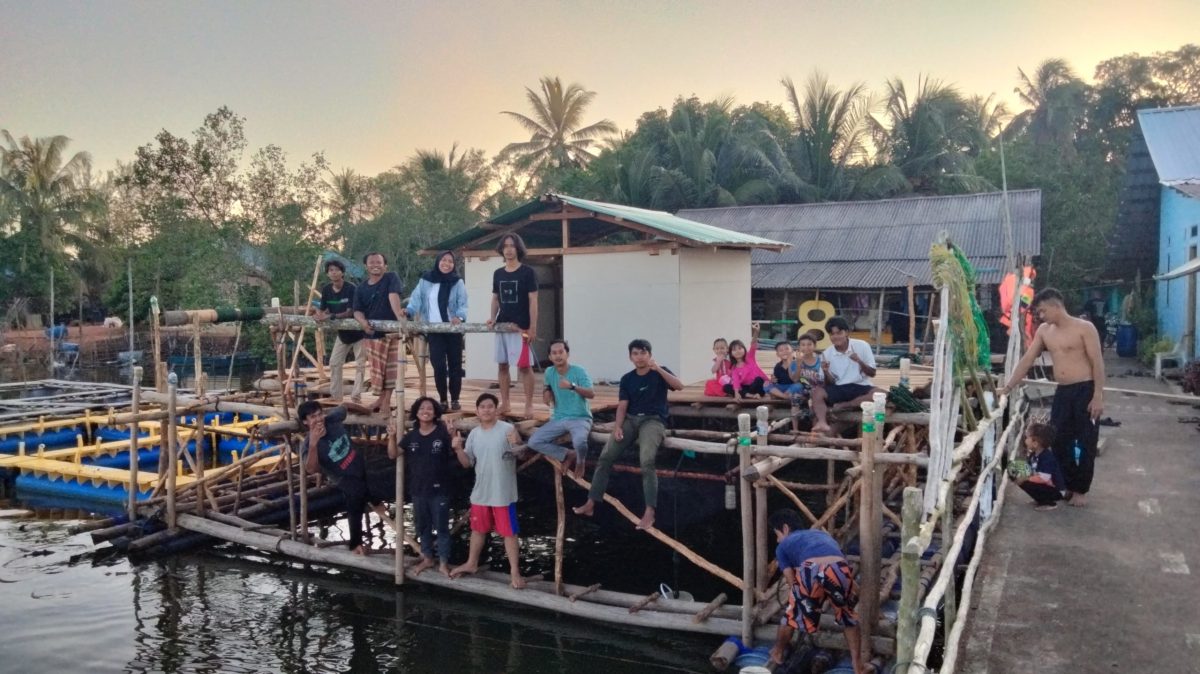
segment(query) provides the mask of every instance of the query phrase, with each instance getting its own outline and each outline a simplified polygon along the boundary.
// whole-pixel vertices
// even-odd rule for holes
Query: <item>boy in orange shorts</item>
[[[475,467],[476,479],[470,498],[470,519],[471,535],[468,561],[451,571],[452,579],[478,571],[480,558],[488,534],[494,531],[502,536],[510,570],[511,585],[515,589],[525,588],[525,581],[519,572],[519,531],[516,513],[517,490],[516,457],[512,449],[521,442],[513,425],[498,419],[498,398],[490,393],[482,393],[476,401],[476,412],[480,425],[472,430],[465,442],[457,431],[453,440],[454,451],[463,468]]]

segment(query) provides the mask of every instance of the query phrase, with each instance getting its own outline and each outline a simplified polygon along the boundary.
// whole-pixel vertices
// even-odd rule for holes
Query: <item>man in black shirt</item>
[[[394,485],[387,485],[385,481],[368,480],[366,458],[354,445],[344,427],[347,411],[340,405],[326,414],[317,401],[305,401],[298,406],[297,415],[305,435],[300,451],[306,462],[307,473],[313,474],[320,470],[333,479],[346,502],[349,533],[348,547],[356,554],[364,554],[362,524],[367,505],[380,506],[394,494]]]
[[[362,342],[363,332],[355,330],[339,330],[336,335],[329,361],[331,381],[330,386],[330,398],[337,402],[342,402],[344,383],[342,374],[347,355],[353,351],[356,368],[355,383],[351,396],[352,402],[360,402],[366,368]],[[353,300],[357,286],[344,280],[345,268],[340,260],[330,260],[326,263],[325,270],[330,282],[322,288],[320,304],[316,317],[320,321],[353,317]]]
[[[658,449],[666,435],[666,422],[668,417],[667,390],[682,390],[684,386],[681,380],[668,369],[656,363],[653,357],[650,343],[643,339],[635,339],[629,345],[629,357],[636,368],[621,377],[619,389],[619,401],[612,435],[601,454],[592,480],[587,503],[573,509],[577,515],[592,516],[595,503],[603,499],[612,465],[632,442],[637,442],[642,473],[645,511],[636,528],[643,530],[654,525],[657,496],[656,458]]]
[[[399,333],[381,333],[374,330],[368,321],[375,320],[395,321],[404,314],[401,303],[402,283],[395,273],[387,271],[386,257],[381,253],[374,252],[366,254],[363,259],[368,271],[368,279],[357,287],[354,302],[354,317],[362,326],[366,336],[366,350],[371,372],[372,389],[380,395],[374,409],[385,414],[391,414],[391,397],[395,386],[403,382],[398,363],[400,343]]]
[[[536,338],[538,315],[537,279],[533,269],[523,264],[526,254],[525,244],[518,234],[506,234],[498,243],[496,249],[503,257],[505,266],[494,271],[489,327],[496,323],[512,322],[522,330],[517,333],[495,333],[495,357],[498,364],[498,376],[500,401],[499,414],[507,414],[510,409],[509,399],[511,382],[509,364],[516,364],[525,395],[524,415],[528,418],[532,415],[534,384],[532,369],[534,361],[530,345]]]

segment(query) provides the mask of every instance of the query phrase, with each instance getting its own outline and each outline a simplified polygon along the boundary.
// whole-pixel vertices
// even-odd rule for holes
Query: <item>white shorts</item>
[[[523,339],[520,332],[504,332],[495,334],[495,349],[494,354],[496,363],[501,364],[521,365],[522,351],[528,348],[527,342]],[[527,354],[527,361],[532,361],[532,354]]]

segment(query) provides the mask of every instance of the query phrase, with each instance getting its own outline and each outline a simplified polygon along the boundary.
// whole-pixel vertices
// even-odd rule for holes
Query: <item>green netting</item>
[[[958,249],[951,245],[933,244],[930,253],[932,275],[935,287],[949,289],[949,333],[955,348],[955,369],[961,377],[971,369],[990,370],[990,341],[987,327],[975,296],[975,274],[971,265]]]

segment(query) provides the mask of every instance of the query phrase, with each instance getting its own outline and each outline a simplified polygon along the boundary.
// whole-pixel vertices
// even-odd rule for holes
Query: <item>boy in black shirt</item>
[[[362,394],[366,366],[362,342],[363,332],[355,330],[338,330],[329,359],[330,373],[330,398],[337,402],[342,402],[344,383],[342,374],[347,355],[352,351],[356,367],[355,384],[350,397],[353,402],[359,402]],[[344,280],[345,268],[340,260],[329,260],[325,266],[326,273],[331,282],[322,288],[319,308],[316,315],[317,320],[353,318],[354,298],[357,286]]]
[[[421,550],[421,561],[411,570],[414,576],[434,565],[434,531],[437,531],[436,554],[439,571],[448,578],[450,573],[449,560],[452,542],[449,523],[449,492],[453,466],[457,462],[449,431],[443,422],[441,405],[431,397],[421,397],[412,405],[411,413],[415,426],[397,444],[405,452],[406,488],[413,504],[414,518]],[[389,433],[394,433],[394,427],[389,426]]]
[[[510,411],[509,399],[511,382],[509,368],[509,363],[516,364],[525,395],[524,415],[528,418],[532,413],[534,386],[532,370],[533,360],[530,343],[534,340],[538,318],[538,289],[536,275],[532,268],[522,264],[526,254],[525,244],[518,234],[508,234],[501,238],[495,250],[503,256],[506,265],[493,273],[493,293],[488,324],[511,322],[520,328],[520,333],[496,333],[495,338],[495,358],[498,365],[498,377],[500,400],[499,413],[503,415]]]
[[[629,357],[636,368],[621,377],[619,389],[619,399],[613,433],[601,454],[592,481],[587,503],[572,510],[580,516],[592,516],[595,503],[603,499],[613,463],[632,442],[637,442],[642,473],[645,511],[636,528],[643,530],[654,525],[657,496],[656,458],[658,449],[666,435],[665,423],[668,417],[667,390],[683,390],[684,384],[669,369],[657,364],[653,357],[650,343],[643,339],[635,339],[628,345]]]
[[[326,414],[317,401],[305,401],[298,406],[297,416],[306,435],[301,444],[301,455],[305,457],[307,472],[312,474],[320,470],[332,478],[343,495],[346,503],[349,533],[348,547],[356,554],[365,555],[362,545],[362,524],[367,505],[381,506],[395,491],[384,483],[368,480],[366,460],[362,453],[355,448],[344,428],[347,410],[339,405]]]

